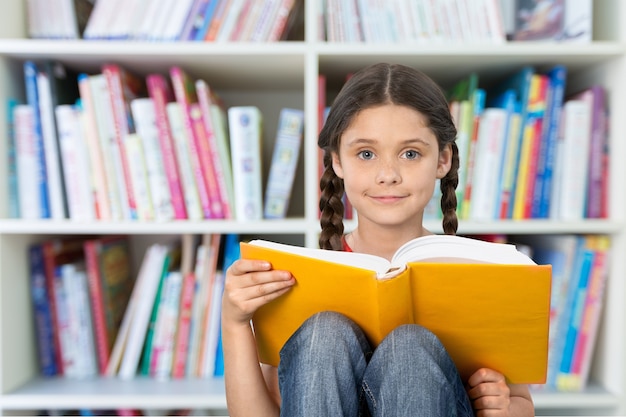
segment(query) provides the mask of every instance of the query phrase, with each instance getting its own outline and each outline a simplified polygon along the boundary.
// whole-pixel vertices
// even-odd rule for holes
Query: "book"
[[[142,350],[148,329],[151,313],[153,308],[167,255],[167,249],[164,245],[153,244],[146,251],[121,325],[111,355],[106,375],[111,376],[119,375],[121,379],[132,379],[136,375],[140,360]]]
[[[37,84],[38,65],[29,60],[24,62],[23,66],[26,95],[26,103],[32,107],[32,126],[34,139],[33,144],[34,154],[37,158],[36,177],[39,190],[40,218],[51,218],[49,199],[48,176],[46,156],[45,152],[41,118],[39,107],[39,94]]]
[[[84,242],[84,252],[96,343],[96,350],[98,358],[98,368],[100,374],[105,374],[112,349],[129,300],[131,291],[135,280],[130,269],[130,256],[128,239],[123,236],[108,236],[103,238],[89,239]]]
[[[260,259],[270,261],[275,269],[291,271],[297,283],[287,294],[259,308],[252,318],[260,361],[275,366],[279,363],[279,351],[290,336],[310,316],[321,311],[332,310],[346,315],[361,327],[372,344],[376,347],[390,331],[399,325],[413,323],[421,325],[437,335],[455,363],[463,380],[483,366],[504,373],[510,383],[543,383],[546,377],[550,302],[551,270],[550,265],[537,265],[527,256],[518,251],[513,245],[480,241],[463,237],[430,235],[418,238],[408,242],[398,249],[391,260],[366,254],[305,248],[257,240],[241,243],[241,257],[245,259]]]
[[[264,207],[264,218],[282,218],[286,216],[292,192],[294,180],[296,173],[296,168],[300,154],[300,149],[303,137],[304,119],[304,111],[295,109],[283,108],[280,113],[277,133],[266,187]]]
[[[36,219],[41,218],[41,199],[39,173],[40,175],[38,148],[36,142],[36,138],[32,127],[34,122],[34,109],[31,105],[18,104],[15,108],[13,113],[15,126],[15,151],[18,194],[18,198],[20,210],[20,218],[25,219]]]
[[[241,221],[260,220],[263,214],[262,185],[262,162],[261,158],[262,116],[260,110],[253,106],[233,106],[228,109],[228,123],[230,134],[231,153],[233,174],[233,183],[235,198],[236,219]]]
[[[153,99],[155,107],[157,127],[159,134],[159,142],[162,154],[164,167],[167,179],[173,206],[175,219],[183,219],[187,218],[187,214],[179,173],[179,165],[176,157],[174,140],[171,132],[166,108],[168,103],[174,100],[172,91],[170,85],[165,77],[160,74],[150,74],[146,77],[146,81],[149,97]]]

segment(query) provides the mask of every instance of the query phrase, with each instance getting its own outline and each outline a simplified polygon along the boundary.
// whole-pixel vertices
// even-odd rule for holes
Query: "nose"
[[[397,184],[401,182],[401,176],[399,171],[397,165],[390,161],[381,161],[377,171],[376,181],[380,184]]]

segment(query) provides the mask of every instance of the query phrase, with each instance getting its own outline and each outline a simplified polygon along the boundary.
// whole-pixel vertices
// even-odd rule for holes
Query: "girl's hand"
[[[500,372],[485,368],[481,368],[473,374],[468,380],[467,392],[477,417],[482,417],[509,416],[510,398],[510,389],[505,380],[505,378]]]
[[[228,268],[225,279],[222,310],[222,322],[238,323],[248,325],[255,311],[261,306],[285,293],[295,284],[295,280],[288,271],[272,270],[271,264],[267,261],[239,259]]]

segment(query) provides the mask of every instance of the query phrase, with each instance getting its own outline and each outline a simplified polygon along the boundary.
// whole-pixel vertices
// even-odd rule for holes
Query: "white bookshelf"
[[[242,235],[278,235],[284,240],[316,247],[319,228],[317,216],[317,75],[323,72],[329,79],[329,97],[333,96],[346,74],[368,64],[381,61],[404,63],[421,69],[443,84],[450,83],[475,69],[484,80],[515,70],[525,64],[535,65],[540,70],[558,62],[569,66],[568,87],[574,90],[599,82],[607,88],[611,115],[611,195],[609,219],[577,222],[523,221],[483,222],[460,222],[459,234],[496,233],[523,234],[600,233],[612,236],[613,255],[604,313],[593,365],[591,385],[582,393],[541,392],[533,394],[538,415],[626,415],[626,331],[625,327],[626,227],[624,207],[626,203],[626,145],[624,140],[626,105],[626,36],[621,27],[626,24],[626,7],[621,0],[595,0],[594,43],[587,45],[563,44],[445,45],[398,44],[394,45],[332,44],[317,41],[317,1],[306,1],[305,40],[267,44],[164,43],[55,41],[26,40],[25,1],[6,0],[0,19],[0,223],[0,415],[12,415],[40,409],[117,408],[197,409],[210,410],[217,415],[226,413],[222,380],[192,380],[161,382],[145,379],[130,381],[107,379],[77,381],[39,378],[28,279],[27,246],[49,236],[91,234],[130,234],[136,253],[154,240],[171,239],[183,233],[238,233]],[[57,59],[71,67],[85,71],[97,71],[102,63],[112,61],[139,73],[166,72],[173,63],[182,66],[194,77],[204,77],[222,96],[228,105],[256,104],[264,114],[266,142],[264,146],[265,161],[269,159],[280,108],[287,106],[304,108],[306,117],[304,157],[299,166],[290,216],[287,220],[254,222],[218,221],[155,223],[124,222],[104,223],[78,223],[67,221],[24,221],[7,219],[6,97],[23,97],[22,63],[26,59]],[[437,221],[427,224],[432,231],[442,230]],[[347,230],[354,227],[354,222],[347,222]]]

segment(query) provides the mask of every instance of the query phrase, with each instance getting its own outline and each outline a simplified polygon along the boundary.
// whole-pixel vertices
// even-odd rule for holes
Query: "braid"
[[[442,225],[445,234],[450,235],[455,235],[458,227],[458,220],[456,212],[457,203],[456,192],[455,191],[459,181],[458,176],[459,161],[458,148],[455,142],[451,142],[452,157],[451,162],[451,168],[444,178],[441,179],[440,184],[440,188],[442,193],[441,202],[441,207],[443,215]]]
[[[326,152],[324,158],[324,162],[325,170],[320,180],[320,187],[321,193],[319,205],[321,213],[320,219],[321,231],[319,242],[320,249],[342,250],[342,238],[344,230],[343,220],[344,206],[342,199],[344,192],[343,180],[336,175],[332,167],[330,153]]]

